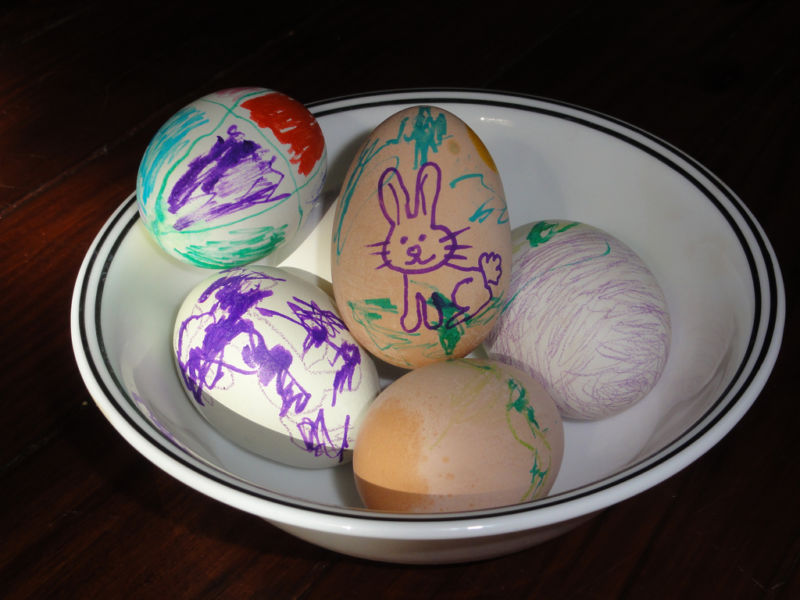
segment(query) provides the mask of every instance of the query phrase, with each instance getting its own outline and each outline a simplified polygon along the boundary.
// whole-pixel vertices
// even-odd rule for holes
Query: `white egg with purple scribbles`
[[[333,466],[352,460],[352,445],[363,414],[380,389],[379,379],[372,358],[355,342],[338,315],[332,298],[320,288],[290,270],[263,266],[252,266],[227,269],[201,282],[189,293],[178,311],[173,334],[174,356],[182,385],[196,408],[215,429],[238,445],[266,458],[297,467],[315,468]]]
[[[302,240],[309,217],[321,202],[321,194],[327,173],[327,152],[323,133],[313,114],[300,102],[278,91],[259,87],[241,87],[216,91],[195,100],[172,115],[156,132],[144,152],[137,175],[137,203],[142,221],[150,235],[167,254],[190,265],[212,269],[240,266],[268,257],[272,260],[291,249]]]
[[[666,365],[671,339],[671,324],[665,296],[654,276],[639,256],[628,246],[603,230],[579,222],[554,220],[529,223],[512,231],[513,260],[509,295],[498,322],[484,344],[490,356],[528,371],[547,389],[564,417],[588,420],[603,418],[622,411],[644,398],[656,384]]]

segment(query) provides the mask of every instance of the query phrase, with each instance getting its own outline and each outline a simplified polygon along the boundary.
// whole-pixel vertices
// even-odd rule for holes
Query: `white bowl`
[[[549,498],[504,508],[464,513],[428,515],[389,514],[363,509],[355,490],[350,465],[321,470],[293,469],[247,452],[219,434],[199,415],[181,388],[171,355],[171,333],[177,309],[187,292],[210,272],[178,263],[157,248],[140,221],[133,195],[125,199],[96,237],[78,273],[71,311],[73,344],[77,362],[90,394],[109,421],[139,452],[168,473],[206,495],[257,516],[309,542],[353,556],[402,563],[447,563],[487,558],[522,549],[561,534],[601,510],[652,487],[682,469],[717,443],[741,418],[762,389],[778,355],[785,319],[784,289],[776,258],[764,233],[742,201],[702,165],[652,135],[611,118],[576,107],[529,97],[485,92],[423,90],[343,98],[310,106],[325,133],[330,163],[326,199],[301,246],[269,262],[303,269],[329,281],[330,207],[353,154],[365,136],[388,115],[412,104],[433,104],[449,110],[467,122],[486,143],[503,177],[512,226],[544,218],[572,219],[595,225],[624,241],[642,257],[664,289],[672,317],[673,339],[669,361],[661,380],[645,399],[617,416],[594,422],[566,422],[564,463]],[[386,370],[384,383],[398,374]]]

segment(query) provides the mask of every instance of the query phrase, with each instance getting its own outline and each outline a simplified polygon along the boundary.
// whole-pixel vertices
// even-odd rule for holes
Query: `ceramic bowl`
[[[189,486],[312,543],[352,556],[399,563],[446,563],[481,559],[513,552],[557,536],[596,514],[661,482],[700,457],[730,431],[757,398],[775,362],[784,328],[785,298],[781,274],[770,243],[744,203],[702,165],[654,136],[620,121],[570,105],[524,96],[472,91],[422,90],[349,97],[310,105],[325,134],[330,166],[324,196],[300,243],[263,263],[300,269],[324,280],[330,280],[329,247],[333,203],[353,154],[368,133],[389,114],[415,104],[434,104],[454,113],[469,124],[487,145],[503,177],[512,226],[540,219],[560,218],[593,224],[624,241],[645,261],[664,289],[672,320],[672,346],[667,366],[657,385],[642,401],[616,416],[593,422],[566,421],[564,462],[550,495],[542,500],[490,510],[436,515],[391,514],[364,509],[357,495],[350,466],[310,470],[288,467],[251,454],[214,430],[200,415],[181,388],[172,357],[171,334],[177,310],[184,297],[210,271],[176,262],[151,240],[138,215],[134,195],[124,199],[94,240],[78,273],[71,310],[73,344],[77,363],[89,392],[112,426],[147,459]],[[384,385],[399,374],[383,370]]]

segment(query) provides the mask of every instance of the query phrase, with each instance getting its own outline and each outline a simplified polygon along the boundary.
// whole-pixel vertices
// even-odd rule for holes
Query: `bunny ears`
[[[417,173],[415,193],[413,203],[399,171],[394,167],[388,167],[381,175],[378,185],[378,194],[380,207],[387,221],[393,226],[398,224],[402,221],[401,202],[404,207],[405,218],[414,219],[421,214],[426,215],[430,214],[430,221],[432,225],[435,221],[436,207],[441,187],[441,170],[437,163],[427,162],[420,167]]]

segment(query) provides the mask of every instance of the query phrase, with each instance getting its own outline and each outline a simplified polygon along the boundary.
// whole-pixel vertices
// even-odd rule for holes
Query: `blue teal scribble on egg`
[[[146,228],[165,251],[180,260],[196,266],[218,269],[245,265],[270,254],[294,238],[307,216],[319,201],[327,170],[327,158],[324,137],[315,117],[300,103],[281,93],[263,88],[237,88],[215,92],[196,100],[173,115],[155,134],[142,157],[137,178],[137,194],[139,211]]]

